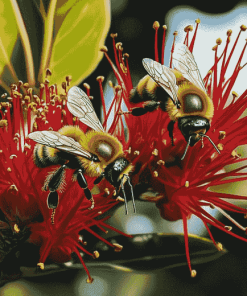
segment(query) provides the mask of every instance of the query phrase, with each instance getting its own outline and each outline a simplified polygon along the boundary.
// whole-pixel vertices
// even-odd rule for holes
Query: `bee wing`
[[[206,91],[200,72],[196,63],[193,55],[185,44],[181,44],[176,47],[175,48],[173,55],[173,65],[178,71],[182,73],[183,76],[195,85],[200,88],[205,92],[207,92]]]
[[[92,158],[92,154],[86,150],[82,148],[82,146],[72,138],[60,134],[60,133],[53,131],[35,131],[37,132],[29,133],[28,137],[38,143],[46,146],[58,149],[62,151],[66,152],[80,156],[90,159]]]
[[[145,69],[155,82],[161,86],[169,95],[173,101],[176,106],[178,106],[179,102],[177,96],[178,87],[176,84],[176,77],[174,73],[170,69],[159,63],[150,59],[146,58],[142,61]]]
[[[74,116],[78,117],[80,121],[97,131],[104,131],[100,121],[97,116],[95,112],[92,104],[90,100],[84,91],[79,88],[75,86],[74,86],[68,90],[68,98],[67,105],[69,110]]]

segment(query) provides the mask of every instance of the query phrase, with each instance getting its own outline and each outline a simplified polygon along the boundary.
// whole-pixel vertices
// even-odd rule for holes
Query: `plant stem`
[[[43,81],[44,77],[45,71],[48,66],[50,55],[52,44],[54,20],[55,10],[57,2],[57,0],[51,0],[48,11],[46,21],[45,19],[44,26],[44,36],[42,52],[41,59],[40,68],[38,76],[38,81]]]
[[[35,84],[35,78],[34,69],[33,58],[32,54],[31,47],[27,31],[18,5],[16,0],[10,0],[13,10],[16,20],[17,25],[18,27],[24,51],[26,65],[27,73],[27,77],[28,83],[32,86],[36,85]]]

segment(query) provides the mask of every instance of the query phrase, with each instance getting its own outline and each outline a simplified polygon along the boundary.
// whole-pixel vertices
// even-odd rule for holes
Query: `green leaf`
[[[11,67],[11,63],[10,61],[12,52],[16,42],[18,33],[17,26],[14,15],[11,5],[10,1],[0,0],[0,25],[1,23],[0,30],[0,69],[1,77],[5,66],[9,67],[9,73],[10,77],[9,78],[13,80],[16,80],[15,73],[14,69]],[[15,82],[17,81],[13,81],[11,82]]]
[[[72,75],[72,85],[77,85],[94,70],[103,56],[103,53],[98,50],[104,45],[104,41],[110,25],[110,0],[94,0],[80,1],[72,0],[70,1],[60,1],[65,4],[58,6],[55,15],[55,23],[58,22],[56,29],[54,42],[52,47],[52,51],[49,66],[52,72],[51,83],[57,83],[59,87],[67,75]]]

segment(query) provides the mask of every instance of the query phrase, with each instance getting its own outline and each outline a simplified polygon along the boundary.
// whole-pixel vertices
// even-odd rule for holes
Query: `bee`
[[[193,55],[184,44],[177,47],[173,54],[173,61],[174,69],[171,69],[157,62],[147,58],[143,59],[143,65],[148,74],[140,80],[136,88],[131,91],[130,96],[130,101],[134,103],[143,103],[143,107],[137,107],[126,113],[130,113],[135,116],[139,116],[159,108],[168,113],[170,120],[168,127],[169,135],[171,139],[172,145],[174,145],[173,134],[174,125],[177,121],[179,128],[187,143],[186,147],[181,160],[183,160],[187,152],[189,146],[194,146],[200,139],[202,143],[205,136],[211,143],[219,154],[221,153],[211,139],[206,134],[210,127],[210,122],[213,116],[214,110],[213,102],[208,95]]]
[[[58,206],[59,200],[57,191],[62,184],[65,176],[65,169],[73,169],[75,179],[83,190],[87,199],[91,201],[91,210],[94,206],[94,200],[87,183],[85,176],[96,177],[94,184],[97,184],[104,178],[112,184],[118,193],[122,190],[125,202],[126,215],[128,212],[127,205],[127,201],[124,189],[125,182],[128,182],[131,190],[131,196],[133,203],[134,212],[136,212],[132,185],[130,181],[129,174],[133,168],[132,164],[128,161],[124,155],[122,144],[113,136],[105,132],[95,112],[92,104],[86,93],[79,88],[75,86],[69,89],[67,97],[67,106],[70,112],[86,125],[93,129],[85,133],[77,126],[65,126],[57,131],[37,131],[29,134],[29,138],[38,143],[34,149],[34,161],[37,166],[42,168],[54,165],[61,165],[58,169],[48,175],[46,179],[44,189],[50,191],[47,198],[47,204],[49,209],[55,210]]]

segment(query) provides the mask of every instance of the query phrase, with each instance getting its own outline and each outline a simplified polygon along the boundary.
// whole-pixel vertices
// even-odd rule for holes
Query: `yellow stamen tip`
[[[156,162],[158,163],[156,164],[161,165],[165,165],[165,161],[161,160],[160,160]]]
[[[113,38],[115,38],[119,35],[116,33],[112,33],[109,35]]]
[[[105,53],[109,52],[108,51],[108,48],[105,46],[104,46],[100,48],[100,52],[101,51]]]
[[[94,251],[93,254],[93,259],[95,259],[99,258],[100,255],[98,251]]]
[[[160,26],[159,22],[157,21],[156,20],[153,24],[153,28],[156,30],[158,30]]]
[[[140,151],[136,150],[135,152],[134,150],[134,155],[139,155],[140,153]]]
[[[189,186],[189,181],[186,181],[185,183],[185,187],[188,188]]]
[[[108,196],[110,194],[110,190],[107,188],[105,188],[104,191]]]
[[[163,25],[163,29],[166,30],[167,30],[167,26],[165,25]]]
[[[19,234],[20,230],[17,224],[14,224],[14,230],[17,234],[18,232]]]
[[[112,244],[116,247],[115,248],[114,251],[117,252],[118,252],[122,251],[123,247],[122,245],[115,243]]]
[[[222,43],[222,39],[220,38],[219,37],[216,41],[216,44],[219,45]]]
[[[193,26],[191,25],[189,25],[185,27],[184,30],[186,32],[192,31],[193,30]]]
[[[230,28],[227,32],[227,36],[230,37],[232,34],[232,30]]]
[[[86,282],[91,284],[92,283],[94,279],[90,277],[91,278],[87,278]]]
[[[217,249],[220,251],[224,250],[223,249],[223,245],[221,243],[217,243]]]
[[[152,152],[152,155],[157,156],[158,156],[158,149],[154,149]]]
[[[220,151],[222,151],[224,147],[225,146],[221,143],[220,142],[217,146]]]
[[[104,76],[99,76],[95,79],[99,82],[103,82],[104,80]]]
[[[226,132],[224,131],[219,131],[219,139],[221,140],[225,138],[226,136]]]
[[[153,174],[154,177],[158,177],[158,172],[156,171],[154,171]]]
[[[197,273],[196,270],[191,270],[191,276],[192,278],[196,277]]]
[[[199,18],[194,21],[199,24],[201,22]]]
[[[118,196],[116,199],[117,201],[124,202],[125,201],[122,197]]]
[[[241,25],[240,27],[241,31],[246,31],[247,27],[245,25]]]
[[[37,266],[39,266],[41,270],[44,270],[44,263],[37,263]]]
[[[83,85],[86,89],[90,89],[90,85],[87,83],[83,83]]]

